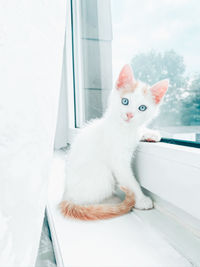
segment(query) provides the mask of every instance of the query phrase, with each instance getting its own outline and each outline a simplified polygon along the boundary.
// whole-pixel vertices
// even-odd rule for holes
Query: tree
[[[182,112],[181,121],[183,125],[200,125],[200,74],[197,74],[193,77],[192,77],[187,90],[185,94],[186,94],[186,97],[183,99],[182,104]]]
[[[182,96],[185,90],[184,89],[187,85],[187,79],[184,75],[185,71],[185,66],[184,62],[183,57],[177,54],[174,50],[166,51],[162,53],[153,50],[148,53],[142,53],[137,55],[133,57],[131,63],[136,79],[140,80],[152,85],[160,80],[165,79],[169,79],[170,85],[161,108],[160,115],[155,122],[161,126],[178,125],[182,124],[181,123],[181,106]]]

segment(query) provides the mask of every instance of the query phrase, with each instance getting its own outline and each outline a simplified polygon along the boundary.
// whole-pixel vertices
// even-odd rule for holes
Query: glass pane
[[[76,92],[76,98],[81,96],[83,109],[83,120],[86,121],[96,118],[101,117],[106,108],[108,96],[112,87],[112,52],[111,48],[112,44],[112,32],[111,25],[112,27],[111,16],[110,1],[106,0],[83,0],[85,1],[78,0],[79,5],[80,31],[80,35],[77,41],[80,43],[81,51],[80,53],[82,65],[82,85],[81,92]],[[76,126],[80,127],[82,123],[78,122]],[[76,67],[75,69],[75,76],[76,74]]]
[[[169,78],[170,82],[170,87],[160,110],[160,114],[152,124],[151,127],[159,129],[164,137],[200,142],[200,55],[199,51],[200,47],[200,2],[197,0],[164,0],[160,1],[156,0],[142,0],[138,1],[130,0],[123,1],[119,0],[111,0],[113,36],[112,48],[113,68],[114,80],[116,78],[122,66],[126,63],[130,63],[134,71],[135,77],[151,85],[162,79]]]

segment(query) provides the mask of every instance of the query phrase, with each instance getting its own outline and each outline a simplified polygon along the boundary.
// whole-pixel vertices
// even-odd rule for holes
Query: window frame
[[[66,107],[68,115],[68,131],[69,133],[67,142],[70,142],[71,138],[71,133],[76,132],[78,122],[81,126],[84,120],[83,115],[83,103],[81,95],[82,93],[82,70],[80,58],[81,53],[81,49],[79,39],[80,41],[80,35],[79,4],[79,0],[66,0],[66,26],[65,43],[65,47],[66,55],[64,59],[64,62],[66,66],[65,81],[66,81],[65,85],[65,89],[67,92],[67,107]]]
[[[79,0],[70,0],[71,2],[71,20],[72,42],[72,52],[73,70],[74,92],[74,109],[75,117],[74,115],[75,120],[74,122],[75,128],[78,128],[78,125],[82,126],[84,121],[85,121],[84,114],[84,103],[83,99],[84,95],[82,88],[83,88],[83,76],[82,63],[81,59],[82,51],[80,42],[81,38],[81,31],[80,10],[80,4]]]
[[[68,112],[68,130],[74,128],[75,126],[75,103],[74,82],[74,70],[73,61],[74,63],[73,56],[73,50],[74,52],[73,46],[73,42],[72,23],[71,4],[71,0],[67,0],[66,3],[66,25],[65,42],[65,46],[64,48],[66,52],[66,55],[64,59],[64,63],[66,66],[66,73],[64,74],[66,79],[66,85],[65,89],[67,92],[67,106],[66,108]]]

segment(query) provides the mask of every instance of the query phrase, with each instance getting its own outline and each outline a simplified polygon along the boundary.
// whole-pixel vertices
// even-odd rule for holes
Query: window
[[[126,63],[130,63],[133,68],[135,77],[147,83],[152,84],[162,79],[169,78],[170,82],[170,86],[159,115],[150,127],[159,129],[164,137],[172,139],[177,139],[200,143],[200,76],[199,67],[200,57],[199,53],[200,39],[198,31],[200,24],[199,11],[200,13],[200,5],[197,0],[187,1],[178,0],[174,1],[169,0],[159,1],[154,0],[150,1],[144,0],[140,1],[126,0],[127,1],[116,0],[106,1],[108,0],[96,1],[87,0],[85,1],[76,1],[73,8],[74,17],[79,18],[79,21],[75,20],[73,27],[74,44],[79,43],[79,47],[74,50],[75,61],[74,68],[75,72],[76,104],[76,127],[80,127],[85,121],[101,116],[106,107],[109,93],[122,66]],[[80,64],[76,64],[77,59]]]
[[[76,127],[80,127],[84,122],[94,118],[101,117],[106,107],[108,96],[112,86],[112,39],[111,18],[110,1],[104,0],[101,1],[88,0],[84,1],[72,1],[73,15],[74,19],[73,30],[73,34],[75,47],[74,54],[75,60],[74,64],[76,107]]]
[[[169,78],[170,85],[159,115],[150,127],[159,129],[164,137],[192,141],[200,143],[200,73],[199,68],[200,56],[199,52],[200,40],[199,32],[200,22],[199,15],[200,9],[200,5],[197,0],[187,1],[178,0],[174,1],[169,0],[159,1],[154,0],[150,1],[145,0],[139,1],[125,0],[127,1],[111,0],[112,8],[113,44],[112,48],[113,56],[113,71],[115,78],[124,62],[129,62],[133,69],[136,78],[148,83],[153,84],[162,79]]]

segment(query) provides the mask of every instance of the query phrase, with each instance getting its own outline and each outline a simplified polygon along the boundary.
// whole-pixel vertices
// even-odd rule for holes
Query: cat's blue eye
[[[147,108],[147,106],[145,105],[141,105],[137,108],[141,111],[145,111]]]
[[[121,103],[124,105],[128,105],[129,104],[129,100],[126,98],[122,98]]]

